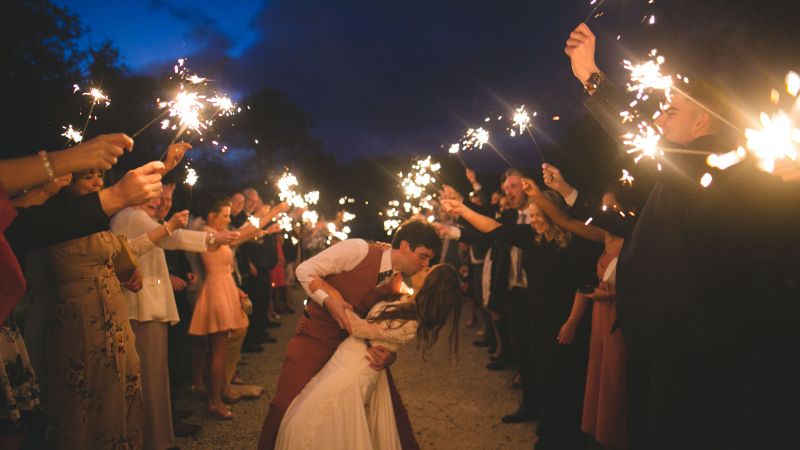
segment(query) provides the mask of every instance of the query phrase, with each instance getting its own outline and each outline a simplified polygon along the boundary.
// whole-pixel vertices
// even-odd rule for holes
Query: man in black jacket
[[[738,448],[785,448],[780,425],[789,416],[767,400],[754,402],[750,390],[765,389],[752,374],[763,372],[765,366],[777,366],[775,349],[791,336],[784,331],[795,327],[774,321],[774,315],[797,317],[797,302],[781,301],[783,287],[759,277],[760,263],[786,251],[781,245],[797,250],[797,238],[783,231],[796,219],[781,213],[798,209],[789,202],[781,202],[786,190],[745,162],[723,172],[715,172],[712,184],[706,190],[698,183],[703,172],[712,172],[705,164],[705,156],[682,153],[668,153],[631,235],[626,240],[618,262],[617,295],[619,320],[630,353],[631,368],[644,367],[650,372],[642,392],[631,392],[630,400],[649,398],[649,415],[649,424],[633,424],[631,443],[634,448],[679,449]],[[704,152],[728,152],[736,146],[722,135],[726,128],[718,114],[725,106],[705,84],[693,78],[691,84],[681,84],[681,92],[674,92],[668,109],[655,120],[668,147]],[[586,107],[613,135],[619,136],[619,112],[628,109],[628,100],[606,80],[594,61],[595,37],[584,23],[571,33],[565,52],[570,56],[573,72],[591,95]],[[774,381],[785,379],[787,369],[774,371]],[[645,415],[632,403],[630,418]],[[635,387],[641,378],[633,374],[628,387]]]

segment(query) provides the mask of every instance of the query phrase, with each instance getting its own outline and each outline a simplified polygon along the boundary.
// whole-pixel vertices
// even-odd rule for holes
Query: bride
[[[396,353],[401,345],[416,340],[423,354],[436,342],[440,330],[451,315],[450,354],[458,350],[458,325],[462,300],[458,274],[451,265],[437,265],[428,274],[415,294],[403,296],[399,300],[378,302],[370,311],[365,321],[348,309],[347,316],[352,328],[352,335],[341,343],[331,358],[315,377],[309,382],[291,404],[281,423],[275,448],[282,450],[318,449],[365,450],[379,449],[396,450],[401,449],[385,371],[376,371],[370,367],[366,349],[370,345],[381,345]],[[310,289],[324,289],[328,295],[341,297],[340,293],[322,280],[316,279]]]

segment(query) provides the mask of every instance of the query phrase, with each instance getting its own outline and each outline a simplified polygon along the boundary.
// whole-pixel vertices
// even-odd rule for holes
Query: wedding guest
[[[480,231],[489,233],[496,239],[520,247],[525,252],[522,263],[529,284],[528,311],[520,311],[530,323],[528,357],[535,361],[533,378],[536,382],[537,396],[541,400],[542,416],[536,449],[565,448],[582,448],[583,435],[580,430],[580,419],[585,373],[587,337],[585,327],[574,326],[571,330],[563,326],[570,318],[574,324],[580,323],[586,301],[574,296],[582,281],[582,268],[585,264],[572,242],[572,235],[557,225],[534,204],[529,204],[525,212],[531,215],[531,224],[502,224],[489,217],[480,215],[462,203],[451,200],[443,200],[443,208],[464,218]],[[552,190],[544,194],[563,211],[567,208],[564,200]],[[532,375],[522,372],[523,379]]]
[[[142,445],[142,399],[139,360],[118,276],[132,290],[140,290],[141,284],[127,240],[107,231],[102,231],[88,236],[57,244],[50,247],[58,285],[58,296],[55,306],[55,320],[49,373],[54,377],[49,383],[52,416],[54,421],[54,440],[59,448],[92,448],[124,445],[135,447]],[[69,195],[83,195],[98,191],[103,187],[102,172],[94,170],[77,173],[68,189]],[[153,180],[160,180],[160,175],[154,175]]]
[[[575,219],[557,207],[536,185],[532,180],[522,180],[525,192],[555,223],[571,232],[588,240],[604,242],[605,250],[597,261],[597,276],[600,281],[597,287],[579,293],[585,298],[593,301],[589,357],[582,420],[582,430],[593,437],[606,448],[628,449],[628,416],[626,384],[627,351],[618,322],[616,311],[616,266],[624,238],[628,236],[633,225],[636,213],[631,196],[631,188],[616,180],[607,185],[602,200],[602,211],[595,214],[590,225],[581,220]],[[562,329],[576,327],[569,319]]]
[[[233,267],[233,254],[229,245],[221,245],[217,249],[201,254],[201,258],[205,271],[205,279],[197,298],[189,330],[190,335],[208,337],[208,367],[207,412],[219,419],[233,419],[233,412],[222,402],[222,395],[228,346],[228,333],[235,330],[241,330],[248,326],[247,316],[242,308],[242,301],[247,295],[237,287],[232,275]],[[230,223],[230,203],[228,199],[214,201],[207,213],[205,231],[214,234],[225,231]],[[193,389],[201,392],[206,390],[203,374],[206,367],[195,367],[193,378]],[[197,339],[195,345],[203,345],[203,340]],[[205,353],[202,349],[196,353]]]
[[[163,249],[203,252],[211,245],[221,245],[232,242],[239,234],[224,231],[213,234],[205,232],[180,229],[188,223],[188,211],[177,212],[169,221],[159,224],[155,219],[157,206],[161,202],[160,197],[137,207],[128,208],[117,213],[111,221],[112,232],[133,237],[146,234],[154,246],[143,253],[137,253],[139,270],[142,274],[142,289],[137,292],[124,290],[132,329],[136,337],[136,348],[140,358],[143,400],[144,449],[161,449],[175,447],[172,425],[172,417],[167,360],[167,329],[169,324],[175,324],[180,320],[171,285],[167,283],[169,275]],[[191,147],[187,143],[177,143],[168,148],[168,155],[177,160],[172,166],[182,159],[183,153]]]

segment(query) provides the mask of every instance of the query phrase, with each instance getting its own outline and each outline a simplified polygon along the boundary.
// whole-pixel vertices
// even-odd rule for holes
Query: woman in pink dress
[[[205,279],[197,298],[189,330],[190,335],[208,338],[208,357],[205,364],[195,368],[193,379],[193,389],[201,391],[204,384],[203,372],[207,370],[209,383],[207,401],[207,412],[221,419],[233,419],[233,412],[222,402],[222,391],[224,382],[229,332],[248,327],[248,320],[241,303],[245,295],[236,285],[232,274],[233,268],[233,253],[229,245],[222,245],[217,248],[209,247],[209,251],[200,255],[205,269]],[[225,231],[230,223],[231,206],[229,199],[214,202],[206,218],[207,226],[205,230],[212,233]],[[196,345],[201,354],[205,352],[203,339],[196,339]]]

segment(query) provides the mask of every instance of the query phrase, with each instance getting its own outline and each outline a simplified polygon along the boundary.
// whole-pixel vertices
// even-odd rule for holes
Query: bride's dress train
[[[417,322],[409,321],[398,328],[375,330],[375,326],[365,330],[354,327],[352,336],[343,341],[329,361],[294,400],[282,420],[275,448],[282,450],[401,450],[386,372],[372,370],[367,359],[367,338],[375,345],[381,345],[393,351],[416,337]],[[371,314],[387,303],[380,303],[372,308]]]

